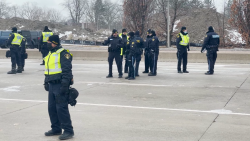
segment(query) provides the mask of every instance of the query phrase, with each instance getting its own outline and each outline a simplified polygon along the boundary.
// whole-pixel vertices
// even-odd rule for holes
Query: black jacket
[[[21,45],[21,50],[20,48],[21,54],[25,54],[26,52],[26,45],[25,47],[26,43],[26,38],[23,38]]]
[[[43,35],[41,35],[40,40],[40,45],[44,44],[43,39]],[[53,32],[50,30],[45,30],[42,32]]]
[[[206,37],[205,37],[202,49],[202,51],[206,48],[207,50],[211,48],[213,48],[218,51],[219,43],[220,45],[220,40],[219,35],[212,30],[210,31],[208,31]]]
[[[153,36],[148,42],[149,51],[155,53],[159,53],[159,40],[157,36]]]
[[[121,38],[122,38],[123,45],[122,46],[123,50],[123,54],[127,53],[126,52],[126,48],[127,40],[127,35],[123,35],[123,33]]]
[[[128,48],[129,48],[129,51],[131,55],[137,55],[135,54],[140,55],[142,53],[142,49],[144,46],[144,42],[142,38],[138,36],[133,36],[135,37],[131,37]]]
[[[109,49],[107,50],[110,52],[119,52],[119,54],[123,45],[123,42],[121,38],[117,36],[117,37],[110,36],[107,41],[106,39],[103,44],[106,45],[108,45]]]
[[[149,50],[149,45],[148,47],[149,40],[153,37],[148,35],[144,44],[145,52],[148,52]]]
[[[135,35],[136,44],[137,48],[139,48],[138,52],[139,50],[139,52],[136,53],[138,54],[142,54],[143,52],[144,45],[144,41],[139,35]]]
[[[45,83],[47,83],[53,81],[59,81],[57,80],[61,81],[62,85],[69,85],[73,78],[72,71],[72,56],[65,50],[60,53],[60,59],[62,72],[61,74],[49,75],[45,75]],[[59,46],[56,47],[51,50],[51,53],[53,53],[62,48],[60,44]]]
[[[189,44],[186,46],[184,46],[180,45],[180,43],[182,40],[181,36],[178,34],[176,40],[177,49],[189,49]],[[180,32],[184,35],[187,35],[189,33],[185,33],[182,31]]]

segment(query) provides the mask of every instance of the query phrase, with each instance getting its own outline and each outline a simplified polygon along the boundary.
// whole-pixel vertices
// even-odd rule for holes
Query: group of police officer
[[[145,71],[142,73],[148,73],[148,76],[157,76],[157,64],[159,53],[159,40],[154,30],[149,29],[147,32],[147,37],[145,41],[140,37],[140,33],[139,31],[127,33],[126,29],[123,29],[121,35],[120,33],[118,37],[118,33],[116,29],[114,29],[111,36],[108,39],[104,41],[103,45],[108,45],[108,49],[109,55],[108,59],[109,65],[109,73],[107,78],[112,78],[113,76],[112,70],[113,60],[115,59],[118,68],[119,78],[123,78],[122,68],[123,56],[125,56],[125,63],[124,72],[129,74],[125,79],[132,80],[139,76],[139,66],[144,49],[145,63]],[[208,75],[213,75],[214,71],[214,67],[217,57],[217,53],[220,42],[219,35],[215,33],[213,27],[211,26],[209,27],[201,52],[202,54],[204,50],[207,50],[208,70],[205,74]],[[189,43],[190,39],[188,32],[186,27],[182,27],[180,32],[177,36],[176,40],[177,50],[177,57],[178,61],[177,66],[177,72],[181,74],[182,73],[190,73],[187,71],[188,55],[187,51],[190,51]],[[184,67],[181,70],[181,65]]]
[[[150,76],[156,76],[157,74],[157,64],[159,52],[159,40],[157,36],[156,35],[155,31],[149,29],[147,33],[147,38],[146,42],[140,37],[140,33],[139,31],[127,33],[126,29],[123,29],[121,34],[118,37],[118,32],[115,28],[112,32],[112,34],[108,39],[104,41],[103,45],[108,45],[108,49],[109,55],[108,59],[109,65],[109,73],[107,77],[108,78],[112,78],[113,76],[112,70],[113,60],[115,59],[117,66],[119,75],[119,79],[123,77],[122,66],[123,56],[125,56],[125,63],[124,72],[129,74],[128,75],[125,79],[132,80],[133,80],[137,77],[139,77],[139,66],[143,52],[143,48],[144,49],[145,59],[147,62],[145,66],[145,70],[143,73],[150,73],[147,75]],[[149,72],[149,68],[150,68],[150,72]]]

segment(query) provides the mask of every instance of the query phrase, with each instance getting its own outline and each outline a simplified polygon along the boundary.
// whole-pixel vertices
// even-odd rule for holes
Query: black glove
[[[202,54],[204,50],[202,48],[201,52]]]
[[[62,83],[60,89],[60,94],[63,95],[67,94],[69,90],[69,86],[67,85]]]
[[[103,42],[102,45],[105,45]]]
[[[119,45],[117,45],[116,48],[119,49],[122,47]]]
[[[190,51],[190,48],[188,48],[188,51]]]
[[[47,91],[49,91],[49,84],[47,83],[44,84],[44,89]]]

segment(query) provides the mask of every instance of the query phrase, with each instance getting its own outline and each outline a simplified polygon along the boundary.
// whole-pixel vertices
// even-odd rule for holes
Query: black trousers
[[[10,48],[11,53],[11,57],[12,67],[13,69],[17,67],[15,66],[21,67],[21,54],[20,49],[18,45],[12,45]]]
[[[150,63],[149,56],[149,55],[146,51],[144,55],[145,61],[145,72],[149,72]]]
[[[25,55],[21,54],[21,66],[23,69],[25,65],[25,61],[24,56]]]
[[[157,74],[157,67],[158,57],[159,53],[155,53],[151,52],[149,55],[150,69],[151,73],[153,74]]]
[[[130,54],[128,55],[129,69],[129,75],[127,76],[135,78],[136,75],[139,75],[139,66],[141,59],[141,55],[139,54]]]
[[[56,84],[52,83],[49,83],[49,87],[48,106],[48,110],[51,123],[51,127],[53,131],[62,131],[60,130],[64,129],[64,131],[69,133],[73,133],[73,129],[69,111],[68,106],[68,95],[62,95],[60,92],[61,83]]]
[[[120,52],[109,52],[108,63],[109,61],[109,75],[112,75],[112,71],[113,61],[115,59],[119,75],[123,75],[122,72],[122,62]]]
[[[125,57],[125,61],[124,72],[128,72],[129,65],[128,56],[130,55],[126,54]]]
[[[180,71],[181,71],[181,65],[183,61],[183,71],[186,71],[187,70],[187,66],[188,60],[187,59],[188,55],[186,47],[185,49],[178,49],[177,54],[178,61],[177,70]]]
[[[217,51],[215,50],[207,50],[207,55],[208,65],[208,69],[210,73],[214,73],[214,66],[216,62],[217,56]]]

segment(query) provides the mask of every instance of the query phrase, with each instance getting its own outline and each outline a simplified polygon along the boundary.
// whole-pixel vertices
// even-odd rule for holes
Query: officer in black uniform
[[[141,59],[141,55],[143,54],[144,42],[142,38],[140,37],[140,33],[141,32],[137,31],[135,33],[135,41],[137,49],[135,55],[135,64],[136,62],[135,67],[135,76],[138,77],[139,77],[139,66]]]
[[[177,69],[178,73],[189,73],[187,70],[188,55],[187,51],[190,51],[189,44],[189,36],[187,30],[187,28],[182,26],[181,31],[177,36],[176,40],[177,50],[177,54],[178,62]],[[181,70],[181,64],[183,60],[183,72]]]
[[[152,37],[151,33],[151,29],[150,28],[147,32],[147,36],[146,40],[144,44],[144,49],[145,47],[144,51],[145,61],[145,71],[142,73],[149,73],[150,64],[149,57],[149,50],[148,43],[149,41]]]
[[[127,30],[126,29],[122,29],[122,33],[120,34],[119,35],[120,39],[121,37],[123,42],[121,53],[121,58],[123,62],[123,55],[125,58],[125,62],[124,73],[128,73],[128,65],[126,51],[126,46],[128,37],[127,36]]]
[[[23,40],[21,44],[20,50],[21,54],[21,63],[22,71],[24,71],[25,61],[26,58],[27,60],[26,46],[25,47],[26,43],[26,38],[23,38]]]
[[[11,71],[8,72],[8,74],[11,74],[22,73],[21,59],[20,46],[21,45],[23,36],[21,36],[21,35],[17,33],[17,28],[15,27],[12,28],[12,33],[9,38],[7,42],[7,46],[10,46],[11,57],[12,67]],[[16,69],[16,64],[18,67],[17,71]]]
[[[109,73],[107,77],[105,78],[112,78],[113,76],[112,72],[113,60],[115,59],[119,75],[119,78],[122,78],[123,75],[122,70],[121,55],[120,57],[121,52],[121,48],[123,44],[122,40],[118,35],[118,33],[116,29],[113,29],[112,34],[109,38],[107,38],[109,39],[104,41],[103,45],[108,45],[108,49],[109,55],[108,59],[109,65]]]
[[[73,84],[72,65],[72,55],[64,49],[61,47],[59,37],[58,35],[54,35],[49,37],[48,42],[48,48],[50,51],[48,55],[44,58],[45,64],[45,80],[44,87],[46,91],[49,91],[48,106],[49,115],[51,123],[51,130],[45,133],[45,136],[49,136],[60,135],[59,138],[60,140],[64,140],[72,138],[74,135],[72,124],[68,107],[68,99],[69,95],[68,94],[70,85]],[[62,133],[62,129],[64,129],[63,135]]]
[[[151,31],[152,37],[148,42],[149,52],[150,69],[151,72],[147,75],[150,76],[156,76],[157,74],[157,65],[159,53],[159,40],[154,30]]]
[[[43,58],[47,56],[49,52],[47,45],[47,40],[49,36],[53,35],[52,31],[48,29],[48,26],[45,26],[44,31],[43,31],[41,36],[40,39],[40,44],[41,50],[40,48],[42,55]],[[42,64],[39,65],[45,65],[44,62],[44,60]]]
[[[208,69],[210,71],[208,71],[204,74],[209,75],[213,75],[214,73],[214,66],[216,62],[217,56],[217,51],[219,51],[218,48],[220,44],[220,38],[218,34],[216,33],[215,32],[212,26],[211,25],[208,29],[208,32],[205,34],[207,34],[204,40],[203,46],[201,52],[202,54],[205,49],[207,50]]]

